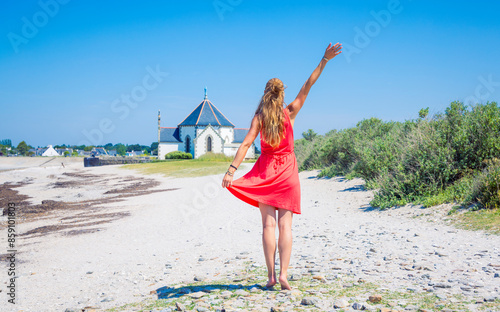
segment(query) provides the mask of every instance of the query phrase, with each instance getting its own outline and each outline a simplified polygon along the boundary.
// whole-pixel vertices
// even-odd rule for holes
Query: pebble
[[[443,283],[437,283],[433,285],[433,287],[438,288],[451,288],[451,285]],[[430,284],[429,286],[431,286]]]
[[[292,296],[297,297],[302,295],[302,292],[300,290],[296,289],[291,289],[293,290],[289,291],[289,295]]]
[[[448,296],[447,296],[443,294],[435,294],[438,299],[439,297],[439,299],[444,301],[447,300],[448,300]]]
[[[333,307],[337,309],[341,308],[345,308],[345,307],[349,306],[349,304],[347,300],[343,299],[338,299],[340,300],[335,301],[333,305]]]
[[[360,303],[356,302],[354,304],[353,302],[352,308],[355,310],[365,310],[366,308],[365,306]]]
[[[438,255],[440,257],[448,257],[448,255],[437,251],[436,250],[435,255]]]
[[[182,303],[177,302],[175,303],[176,307],[176,310],[179,311],[186,311],[186,309]]]
[[[220,295],[221,298],[223,299],[227,299],[232,298],[230,297],[234,294],[230,291],[223,291]]]
[[[318,303],[318,299],[314,297],[305,297],[301,300],[301,304],[304,305],[314,305]]]
[[[261,291],[260,290],[259,288],[254,286],[255,287],[251,287],[249,291],[252,293],[256,293]]]
[[[235,291],[235,294],[239,296],[243,296],[245,297],[250,296],[250,293],[249,292],[242,289],[239,289]]]
[[[199,292],[196,292],[188,294],[188,296],[194,299],[199,299],[206,295],[206,293],[202,291],[197,291]]]
[[[313,276],[313,279],[318,280],[324,283],[328,282],[327,281],[325,277],[320,275],[316,275],[318,276]]]
[[[374,294],[376,295],[371,295],[368,300],[373,303],[377,303],[381,301],[382,300],[382,296],[379,294]]]
[[[290,281],[297,281],[301,279],[302,277],[302,275],[298,274],[292,274],[290,277]]]

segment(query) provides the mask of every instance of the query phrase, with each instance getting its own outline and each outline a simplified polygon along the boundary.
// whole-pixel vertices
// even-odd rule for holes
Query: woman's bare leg
[[[291,211],[283,209],[278,209],[278,223],[279,231],[278,248],[280,257],[280,269],[279,280],[282,289],[286,289],[290,290],[291,288],[287,280],[287,272],[290,260],[292,247],[292,232],[291,230],[293,213]]]
[[[266,264],[268,271],[268,282],[266,287],[273,287],[276,283],[275,265],[276,245],[276,239],[275,235],[276,223],[276,209],[272,206],[261,203],[259,203],[259,207],[262,217],[262,223],[263,227],[262,240]]]

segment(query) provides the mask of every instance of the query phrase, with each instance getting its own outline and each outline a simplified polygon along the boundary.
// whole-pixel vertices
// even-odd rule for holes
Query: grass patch
[[[162,174],[169,177],[174,177],[178,178],[183,177],[196,177],[220,174],[225,173],[234,158],[223,154],[207,153],[196,159],[180,159],[158,160],[148,163],[144,163],[124,165],[122,168],[136,170],[144,174]],[[256,159],[243,160],[243,163],[255,163]]]
[[[231,161],[235,158],[234,157],[225,155],[226,154],[219,153],[215,153],[209,152],[202,155],[198,158],[195,160],[202,161],[208,161],[227,162],[233,162]]]
[[[500,208],[492,209],[471,210],[464,213],[454,213],[453,216],[452,221],[456,227],[463,229],[472,230],[483,230],[500,236]]]
[[[125,165],[123,168],[135,170],[145,174],[162,174],[169,177],[196,177],[220,174],[224,173],[228,169],[230,162],[212,161],[206,161],[194,159],[195,160],[184,160],[166,161],[149,163]]]
[[[174,177],[178,178],[183,177],[196,177],[220,174],[225,173],[234,159],[234,157],[219,153],[215,153],[209,152],[196,159],[178,159],[156,160],[148,163],[144,163],[124,165],[122,168],[136,170],[144,174],[162,174],[169,177]],[[257,159],[250,159],[242,161],[244,163],[255,163]]]

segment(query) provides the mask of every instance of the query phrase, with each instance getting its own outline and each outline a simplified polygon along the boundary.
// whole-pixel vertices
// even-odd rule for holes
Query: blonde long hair
[[[281,80],[277,78],[271,78],[266,85],[264,95],[263,95],[255,113],[258,116],[261,123],[263,140],[274,148],[278,146],[284,137],[284,125],[285,117],[283,113],[284,97],[284,90],[285,88]]]

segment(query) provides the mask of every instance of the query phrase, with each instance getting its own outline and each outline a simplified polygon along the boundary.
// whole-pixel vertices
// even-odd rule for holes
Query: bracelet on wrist
[[[233,172],[232,174],[229,170],[225,173],[228,174],[226,175],[233,176]]]
[[[231,164],[230,163],[230,167],[233,167],[236,171],[238,168],[234,166]]]
[[[328,62],[330,60],[325,57],[322,58]]]

